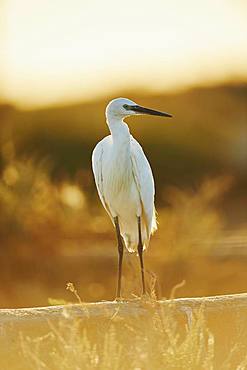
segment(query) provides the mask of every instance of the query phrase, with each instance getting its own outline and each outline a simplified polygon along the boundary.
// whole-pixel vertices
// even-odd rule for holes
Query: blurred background
[[[117,252],[114,230],[98,199],[91,170],[91,153],[96,143],[108,133],[104,115],[105,106],[110,99],[121,96],[130,98],[140,104],[173,113],[174,119],[166,121],[148,117],[133,117],[127,120],[132,133],[142,145],[151,163],[156,183],[156,205],[158,213],[159,227],[145,256],[148,282],[150,289],[155,285],[158,297],[169,297],[174,286],[185,279],[185,285],[177,292],[177,296],[197,296],[243,292],[247,290],[247,45],[246,2],[241,0],[175,1],[160,0],[117,3],[112,0],[33,1],[29,0],[2,0],[0,6],[0,36],[1,42],[0,81],[0,307],[24,307],[73,300],[66,288],[66,282],[74,282],[82,300],[91,301],[114,298],[117,268]],[[138,257],[126,253],[124,264],[124,297],[130,297],[141,292]]]

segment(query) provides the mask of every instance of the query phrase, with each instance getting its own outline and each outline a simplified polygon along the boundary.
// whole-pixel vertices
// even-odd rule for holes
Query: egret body
[[[96,185],[100,199],[105,209],[109,215],[115,227],[117,237],[119,257],[117,292],[117,297],[121,296],[121,283],[123,250],[125,245],[129,252],[138,252],[141,266],[143,295],[146,291],[145,286],[143,256],[143,250],[147,248],[151,235],[157,228],[154,200],[155,190],[153,177],[151,168],[140,144],[131,136],[128,126],[123,119],[131,115],[146,114],[167,117],[172,117],[167,113],[161,112],[143,107],[128,99],[122,98],[118,98],[111,101],[106,108],[106,120],[110,131],[110,135],[101,140],[96,146],[92,155],[92,165]]]

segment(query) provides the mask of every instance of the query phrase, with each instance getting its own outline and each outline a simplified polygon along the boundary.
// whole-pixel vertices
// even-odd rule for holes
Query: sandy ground
[[[21,369],[26,370],[22,365],[22,354],[20,350],[20,332],[24,338],[28,336],[34,338],[47,334],[51,329],[51,325],[57,325],[59,321],[65,318],[76,317],[87,320],[91,326],[98,325],[102,319],[106,320],[118,318],[133,317],[141,315],[146,316],[153,315],[155,310],[157,310],[161,307],[165,307],[168,311],[172,318],[178,322],[178,326],[181,331],[189,330],[193,312],[202,306],[207,326],[214,336],[215,340],[215,356],[218,363],[222,363],[235,343],[241,343],[244,345],[238,349],[240,357],[247,353],[247,294],[237,294],[235,295],[229,295],[200,298],[186,298],[154,302],[149,300],[139,299],[131,301],[87,303],[80,305],[57,306],[34,308],[12,309],[0,309],[0,370],[10,369],[12,370]]]

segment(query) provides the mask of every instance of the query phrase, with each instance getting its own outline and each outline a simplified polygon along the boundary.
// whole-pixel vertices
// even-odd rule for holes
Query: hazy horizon
[[[246,4],[241,1],[235,2],[227,0],[222,0],[216,3],[211,0],[200,4],[194,0],[190,0],[186,3],[155,0],[152,5],[144,3],[132,3],[127,0],[122,8],[116,6],[112,0],[87,2],[73,0],[69,7],[65,0],[39,3],[28,0],[7,0],[1,5],[3,22],[2,40],[4,48],[3,58],[0,62],[2,86],[1,99],[24,108],[39,107],[102,97],[118,91],[135,89],[153,92],[174,91],[200,85],[217,84],[227,81],[247,80],[247,25],[245,19]]]

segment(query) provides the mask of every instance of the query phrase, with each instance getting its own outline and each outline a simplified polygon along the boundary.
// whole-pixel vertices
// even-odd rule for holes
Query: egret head
[[[128,116],[135,115],[145,114],[152,115],[167,117],[172,117],[172,115],[168,113],[158,111],[140,106],[131,100],[126,98],[116,98],[109,103],[106,108],[106,114],[107,118],[111,118],[112,117],[122,119]]]

